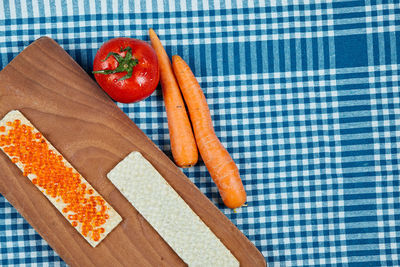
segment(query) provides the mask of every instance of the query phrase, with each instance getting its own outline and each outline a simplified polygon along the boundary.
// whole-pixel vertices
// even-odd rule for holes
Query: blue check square
[[[335,45],[336,67],[339,68],[346,68],[353,67],[368,66],[367,47],[367,39],[365,34],[356,34],[358,35],[353,35],[335,36]]]

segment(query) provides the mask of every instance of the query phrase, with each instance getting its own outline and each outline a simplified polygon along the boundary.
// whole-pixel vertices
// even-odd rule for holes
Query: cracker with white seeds
[[[152,226],[177,254],[186,263],[190,266],[219,266],[224,267],[239,266],[239,262],[198,216],[145,158],[138,152],[132,152],[109,172],[107,176],[111,181],[127,199]]]

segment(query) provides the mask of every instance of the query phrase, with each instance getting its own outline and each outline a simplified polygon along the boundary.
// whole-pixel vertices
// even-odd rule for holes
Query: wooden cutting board
[[[111,205],[124,219],[96,248],[91,247],[52,205],[46,198],[20,171],[4,154],[0,151],[0,192],[23,216],[63,259],[69,266],[178,266],[185,265],[182,261],[140,214],[135,210],[106,177],[107,173],[131,151],[140,151],[155,167],[169,183],[219,238],[240,262],[242,266],[266,266],[265,259],[252,243],[244,236],[226,216],[222,214],[174,164],[113,102],[72,58],[52,39],[43,37],[31,44],[0,72],[0,118],[13,109],[19,109]]]

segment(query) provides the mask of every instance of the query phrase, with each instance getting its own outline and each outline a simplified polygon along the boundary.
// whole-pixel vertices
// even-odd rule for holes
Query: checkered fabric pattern
[[[89,73],[97,48],[111,37],[128,36],[149,41],[147,29],[153,27],[164,44],[169,55],[179,54],[188,62],[200,82],[209,103],[216,132],[238,165],[248,196],[248,207],[242,208],[235,213],[224,207],[203,163],[183,171],[261,251],[270,266],[400,266],[400,196],[399,192],[400,130],[400,4],[398,0],[356,0],[324,1],[320,0],[244,1],[237,0],[123,1],[49,1],[12,0],[0,2],[0,63],[2,68],[30,43],[42,35],[51,36]],[[0,265],[65,265],[62,261],[5,199],[0,197]],[[151,97],[139,103],[118,105],[164,152],[170,155],[168,128],[161,92],[157,90]]]

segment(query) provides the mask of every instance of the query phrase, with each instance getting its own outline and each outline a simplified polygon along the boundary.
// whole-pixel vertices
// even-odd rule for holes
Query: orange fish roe
[[[61,200],[66,206],[62,209],[62,213],[69,219],[73,227],[77,227],[81,224],[81,232],[83,236],[89,237],[94,241],[99,241],[101,232],[102,234],[106,230],[102,227],[110,217],[107,213],[108,208],[104,199],[100,195],[94,196],[94,189],[87,189],[87,185],[82,180],[82,176],[70,167],[66,166],[62,156],[54,153],[40,133],[34,131],[33,127],[21,123],[20,119],[13,122],[7,122],[6,125],[12,128],[7,133],[0,136],[0,146],[3,150],[11,159],[13,163],[21,163],[23,166],[23,173],[26,177],[30,174],[36,175],[31,181],[43,192],[57,201]],[[5,132],[7,128],[0,126],[0,132]]]

